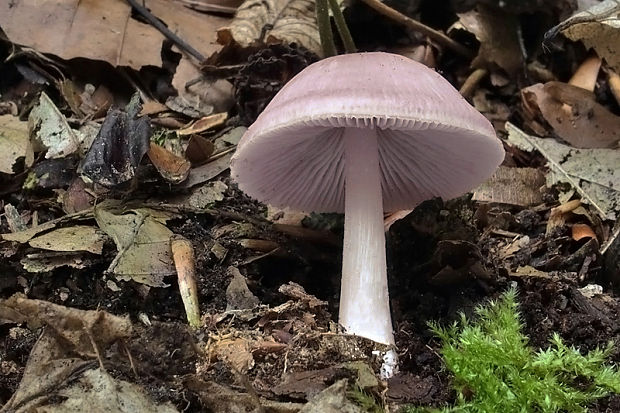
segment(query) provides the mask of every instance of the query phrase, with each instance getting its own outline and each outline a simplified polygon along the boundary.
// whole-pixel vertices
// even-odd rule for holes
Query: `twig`
[[[322,49],[324,57],[329,57],[337,54],[332,32],[328,8],[328,0],[316,0],[316,16]]]
[[[134,9],[150,23],[154,27],[177,46],[201,62],[205,60],[205,57],[198,51],[177,35],[171,31],[155,16],[147,9],[141,5],[135,0],[126,0],[131,6]]]
[[[337,29],[344,46],[346,53],[353,53],[357,51],[356,47],[341,10],[337,0],[328,0],[330,9],[331,9]]]
[[[434,40],[438,43],[443,45],[451,49],[457,53],[468,58],[474,57],[472,51],[460,44],[444,34],[408,17],[392,8],[377,0],[361,0],[367,5],[381,14],[397,22],[423,34]]]

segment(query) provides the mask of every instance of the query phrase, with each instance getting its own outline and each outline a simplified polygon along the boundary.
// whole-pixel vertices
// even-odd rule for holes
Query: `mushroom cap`
[[[374,52],[341,55],[325,59],[310,65],[288,82],[272,100],[243,136],[231,163],[231,174],[243,191],[255,199],[280,207],[286,206],[303,211],[326,212],[344,212],[344,155],[342,137],[344,128],[374,128],[378,136],[381,182],[384,211],[410,209],[425,200],[435,197],[450,199],[471,190],[491,175],[504,158],[504,150],[489,121],[469,104],[450,83],[433,70],[408,58],[388,53]]]

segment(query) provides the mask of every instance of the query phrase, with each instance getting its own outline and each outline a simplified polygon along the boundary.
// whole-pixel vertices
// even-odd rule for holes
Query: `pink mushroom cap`
[[[345,208],[344,146],[341,138],[345,128],[375,128],[377,135],[384,211],[410,209],[426,199],[437,197],[448,199],[458,196],[474,188],[492,174],[504,158],[504,150],[489,121],[469,104],[447,80],[428,67],[402,56],[379,52],[340,55],[322,60],[306,68],[285,85],[245,133],[232,160],[231,171],[240,188],[254,198],[275,206],[286,206],[303,211],[328,212],[343,212]]]

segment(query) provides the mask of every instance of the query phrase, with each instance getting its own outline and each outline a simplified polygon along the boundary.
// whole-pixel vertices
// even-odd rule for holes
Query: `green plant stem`
[[[328,0],[330,9],[331,9],[337,29],[342,40],[346,53],[355,53],[357,49],[354,42],[345,20],[341,9],[337,1],[338,0]]]
[[[324,56],[325,57],[333,56],[337,54],[332,32],[328,8],[328,0],[316,0],[316,15],[321,44]]]

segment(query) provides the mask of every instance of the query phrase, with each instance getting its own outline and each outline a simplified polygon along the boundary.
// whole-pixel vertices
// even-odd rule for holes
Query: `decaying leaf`
[[[545,84],[536,84],[523,89],[522,96],[525,106],[531,111],[538,109],[546,121],[551,125],[558,136],[576,148],[616,148],[620,139],[620,118],[595,101],[594,94],[579,87],[559,82],[549,82]]]
[[[557,30],[573,41],[582,41],[586,47],[595,49],[599,56],[603,57],[607,62],[616,72],[620,72],[620,2],[617,0],[606,0],[602,2],[594,5],[590,8],[571,17],[557,26]]]
[[[79,148],[79,141],[74,132],[67,123],[65,118],[47,95],[42,91],[38,104],[34,107],[29,116],[28,125],[30,136],[46,150],[45,158],[61,158],[76,152]]]
[[[10,174],[14,174],[13,167],[18,159],[24,158],[24,163],[26,167],[30,167],[34,161],[34,154],[28,132],[28,127],[26,122],[21,121],[13,115],[8,114],[0,116],[0,145],[2,145],[2,151],[0,151],[0,172]]]
[[[28,254],[19,261],[25,271],[33,273],[41,273],[48,272],[61,267],[69,267],[79,269],[85,268],[93,264],[92,260],[80,253],[66,253],[51,252],[47,253]]]
[[[30,240],[29,245],[35,248],[53,251],[70,252],[84,251],[96,254],[101,254],[106,237],[104,233],[92,226],[76,225],[76,226],[61,228],[46,233]]]
[[[212,346],[218,359],[224,361],[229,364],[238,371],[244,374],[253,368],[255,362],[251,352],[249,341],[243,338],[239,338],[235,339],[227,339],[219,341]]]
[[[0,301],[0,324],[9,322],[14,323],[27,323],[32,328],[46,327],[54,330],[56,337],[62,338],[67,349],[82,356],[92,358],[96,357],[98,349],[93,349],[93,343],[97,343],[98,348],[104,349],[113,343],[121,339],[127,339],[131,335],[132,327],[128,317],[120,317],[101,311],[86,311],[54,304],[47,301],[30,299],[21,294],[17,294],[7,299]]]
[[[187,180],[182,185],[188,188],[207,181],[214,178],[221,173],[227,170],[230,166],[230,161],[232,157],[233,153],[229,153],[206,164],[196,168],[191,169]]]
[[[472,67],[489,69],[489,64],[495,64],[501,68],[510,75],[515,75],[523,66],[522,54],[519,44],[518,30],[519,24],[517,16],[496,8],[492,8],[480,3],[477,9],[464,13],[458,14],[460,20],[452,27],[461,28],[474,34],[480,43],[478,55],[472,62]]]
[[[177,132],[178,135],[183,136],[190,135],[202,132],[215,127],[223,125],[228,117],[228,113],[224,112],[210,115],[200,119],[194,122],[189,126],[179,130]]]
[[[111,413],[127,413],[131,412],[140,413],[160,412],[165,413],[179,413],[170,402],[161,404],[156,403],[147,396],[141,386],[122,380],[114,378],[101,369],[90,369],[81,374],[77,379],[71,381],[67,386],[60,389],[53,394],[53,399],[62,400],[58,403],[52,402],[48,405],[44,404],[37,408],[52,413],[75,413],[87,411],[103,411]]]
[[[220,181],[215,181],[202,185],[194,190],[187,200],[187,202],[191,207],[198,208],[207,208],[211,207],[213,203],[224,200],[224,192],[228,189],[227,185]]]
[[[515,168],[500,166],[493,176],[475,190],[472,198],[477,201],[502,203],[511,205],[528,206],[539,204],[542,202],[542,194],[540,190],[545,184],[545,178],[543,172],[536,168]]]
[[[614,219],[620,208],[620,172],[617,167],[620,163],[620,151],[611,149],[576,149],[559,143],[552,139],[543,139],[528,135],[508,122],[505,127],[509,133],[508,138],[509,143],[526,151],[538,150],[547,160],[550,171],[547,175],[547,185],[551,186],[558,183],[567,183],[581,195],[582,201],[591,205],[595,208],[602,218]]]
[[[363,413],[362,408],[347,398],[347,388],[348,384],[346,378],[338,381],[311,399],[298,413]]]
[[[224,45],[230,44],[234,41],[243,47],[249,46],[256,41],[265,40],[269,43],[296,43],[321,56],[322,52],[315,14],[315,3],[311,0],[246,0],[238,9],[235,17],[229,26],[217,31],[218,42]]]
[[[154,211],[147,208],[134,209],[129,211],[121,211],[114,202],[104,202],[95,208],[95,217],[100,228],[113,239],[119,252],[108,269],[121,280],[131,280],[151,286],[162,287],[167,286],[163,281],[165,276],[174,275],[175,271],[170,248],[170,237],[174,234],[160,221],[162,215],[161,211]]]
[[[105,61],[114,66],[129,66],[137,70],[144,66],[162,66],[161,53],[164,37],[157,29],[134,18],[131,8],[128,3],[122,0],[112,0],[104,1],[92,0],[78,1],[68,0],[47,2],[28,0],[16,2],[4,1],[0,2],[0,25],[12,42],[31,47],[43,53],[51,53],[64,59],[81,58]],[[215,42],[215,29],[227,23],[230,19],[214,15],[198,13],[169,0],[146,0],[139,3],[147,8],[173,32],[178,35],[207,57],[220,48]]]
[[[119,109],[109,111],[94,141],[84,159],[82,166],[83,175],[94,182],[107,187],[112,187],[131,180],[142,158],[149,148],[149,140],[151,133],[150,120],[145,116],[138,116],[141,110],[140,98],[138,94],[135,94],[124,111]]]
[[[236,310],[252,309],[259,305],[260,303],[259,299],[250,291],[245,280],[245,278],[236,267],[228,267],[228,274],[232,276],[232,278],[226,290],[227,311]]]
[[[162,177],[169,182],[176,184],[184,181],[188,176],[191,166],[190,162],[184,158],[176,155],[167,149],[152,142],[150,142],[150,148],[147,153],[149,158]]]

